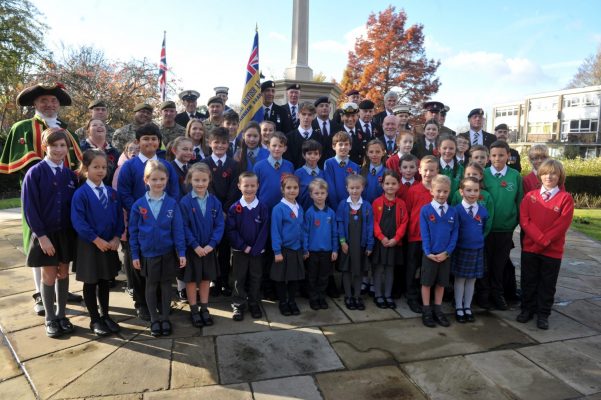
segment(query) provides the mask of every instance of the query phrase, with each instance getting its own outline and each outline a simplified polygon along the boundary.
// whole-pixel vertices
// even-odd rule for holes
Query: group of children
[[[376,307],[396,308],[392,287],[403,281],[410,309],[421,314],[425,326],[450,326],[441,308],[444,291],[453,282],[457,322],[474,322],[471,306],[475,288],[486,306],[489,299],[496,308],[505,309],[503,276],[512,246],[512,233],[519,222],[522,227],[522,312],[517,320],[525,323],[537,313],[539,327],[546,330],[565,239],[572,215],[573,200],[562,188],[566,175],[560,162],[548,159],[532,171],[542,184],[527,176],[532,188],[525,196],[520,174],[506,166],[510,147],[500,140],[489,147],[472,146],[468,153],[457,157],[458,139],[453,136],[438,136],[438,123],[428,120],[425,131],[434,131],[440,158],[428,154],[419,159],[412,154],[413,134],[402,131],[396,138],[398,151],[389,157],[384,143],[377,139],[368,142],[362,167],[348,159],[353,138],[344,131],[330,136],[335,156],[323,161],[324,148],[318,141],[306,140],[297,145],[304,164],[296,169],[284,156],[289,149],[287,136],[254,123],[245,126],[236,152],[231,152],[232,134],[226,127],[175,139],[166,149],[171,162],[157,157],[162,136],[154,124],[145,125],[136,130],[136,148],[119,167],[115,190],[104,183],[108,161],[104,151],[86,150],[78,176],[62,166],[69,144],[64,130],[46,129],[41,137],[47,157],[27,173],[23,187],[24,214],[34,235],[27,262],[31,266],[42,266],[42,297],[46,311],[46,332],[51,338],[74,330],[65,313],[69,264],[72,260],[77,280],[84,282],[84,298],[91,317],[90,327],[98,336],[117,332],[120,326],[109,317],[109,281],[115,277],[120,266],[117,251],[121,243],[131,267],[128,275],[139,317],[149,319],[152,336],[168,335],[173,331],[169,318],[172,282],[176,277],[188,296],[191,323],[197,327],[214,324],[208,309],[210,282],[226,287],[232,282],[232,319],[242,321],[247,308],[253,318],[261,318],[261,288],[274,285],[281,315],[299,315],[296,295],[303,280],[312,310],[327,309],[326,290],[334,268],[341,273],[345,306],[350,310],[365,310],[361,290],[371,281]],[[54,313],[55,292],[59,310]],[[193,130],[195,121],[190,122],[187,130]]]

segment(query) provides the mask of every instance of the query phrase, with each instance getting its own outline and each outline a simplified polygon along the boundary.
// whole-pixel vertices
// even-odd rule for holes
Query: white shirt
[[[401,182],[404,186],[405,183],[410,183],[412,186],[415,181],[415,179],[413,178],[410,180],[406,180],[405,178],[401,178]]]
[[[294,213],[297,218],[299,215],[299,205],[298,203],[294,204],[290,202],[284,198],[282,198],[281,202],[288,206]]]
[[[507,166],[503,166],[505,167],[501,170],[500,171],[495,169],[495,167],[491,165],[490,167],[490,171],[493,176],[496,176],[497,173],[500,173],[503,178],[506,175],[508,168]]]
[[[222,162],[222,165],[226,165],[225,164],[227,158],[227,154],[224,154],[223,157],[219,158],[213,154],[211,154],[211,157],[217,166],[219,160],[220,161]]]
[[[196,148],[197,150],[198,148],[200,157],[204,159],[205,157],[205,155],[201,146],[199,145],[193,147],[193,152],[196,156]]]
[[[330,124],[329,120],[322,120],[319,118],[317,118],[318,126],[319,124],[319,129],[323,131],[323,126],[324,122],[326,124],[326,128],[328,132],[328,136],[332,136],[331,127],[330,129]],[[322,133],[323,135],[323,132]]]
[[[158,160],[156,153],[153,157],[149,158],[144,155],[141,152],[140,154],[139,152],[138,157],[142,162],[142,163],[146,163],[149,160]]]
[[[440,161],[441,169],[443,169],[447,166],[449,166],[449,168],[453,169],[454,165],[454,160],[451,160],[449,163],[445,162],[441,157]]]
[[[89,179],[87,179],[86,182],[92,189],[93,191],[96,195],[98,199],[100,198],[99,191],[95,188],[99,187],[101,188],[107,198],[108,198],[106,188],[103,182],[101,181],[100,185],[98,185],[98,186]]]
[[[558,186],[555,187],[551,189],[548,189],[543,186],[542,186],[540,190],[540,192],[541,196],[544,192],[550,192],[550,195],[548,199],[549,200],[555,196],[560,190]]]
[[[310,127],[307,129],[303,128],[299,126],[298,129],[298,130],[303,138],[305,138],[306,136],[307,139],[311,137],[313,130],[312,132],[312,127]]]
[[[249,210],[253,210],[252,209],[257,207],[259,203],[259,201],[257,197],[250,203],[247,203],[244,198],[243,196],[239,201],[241,206],[244,207],[245,207]]]
[[[429,149],[430,144],[432,144],[433,148],[436,148],[436,144],[435,141],[431,141],[427,139],[425,139],[425,145],[426,149]]]
[[[347,203],[349,203],[350,208],[356,211],[358,211],[361,207],[363,203],[363,199],[360,197],[357,203],[353,203],[350,196],[346,199]]]
[[[177,166],[183,171],[183,168],[185,164],[176,159],[174,161]]]
[[[464,200],[462,200],[462,203],[461,203],[465,210],[468,214],[469,216],[469,207],[472,207],[472,212],[474,216],[476,215],[479,208],[478,204],[476,201],[474,204],[470,204]]]
[[[445,215],[448,210],[449,207],[447,203],[441,204],[434,200],[430,203],[432,206],[441,217],[440,208],[442,205]]]
[[[54,174],[56,175],[57,172],[55,168],[59,167],[61,172],[62,172],[63,164],[57,164],[52,161],[48,156],[45,156],[44,160],[51,168]]]

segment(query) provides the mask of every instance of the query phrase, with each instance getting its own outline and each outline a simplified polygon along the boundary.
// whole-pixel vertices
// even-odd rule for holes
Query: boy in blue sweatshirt
[[[420,213],[420,228],[422,240],[423,255],[421,273],[421,291],[423,304],[422,321],[426,327],[435,327],[437,323],[447,328],[450,324],[442,312],[441,306],[445,287],[449,284],[450,270],[450,256],[456,246],[458,235],[458,229],[456,209],[448,206],[447,201],[451,189],[451,182],[449,178],[443,175],[437,175],[432,181],[431,188],[432,202],[423,206]],[[430,305],[430,294],[432,285],[435,285],[435,303],[433,309]]]
[[[257,176],[251,172],[242,172],[239,177],[238,187],[242,193],[242,197],[229,208],[226,223],[226,233],[230,241],[233,252],[233,269],[234,285],[232,306],[233,312],[233,320],[242,321],[244,317],[244,310],[247,303],[252,317],[256,319],[263,316],[259,306],[260,296],[260,287],[263,268],[263,255],[266,246],[269,228],[269,208],[255,196],[259,186]],[[245,288],[248,279],[248,294]]]
[[[259,181],[258,199],[262,202],[271,210],[274,206],[280,202],[282,196],[280,186],[281,176],[284,174],[294,174],[294,167],[290,161],[283,159],[283,155],[287,148],[287,137],[280,132],[275,132],[270,139],[269,144],[269,148],[270,156],[265,160],[260,161],[255,164],[253,171],[257,176]]]
[[[309,185],[308,191],[314,204],[306,210],[303,229],[304,247],[309,253],[305,254],[306,264],[306,278],[310,307],[314,310],[329,308],[325,298],[329,277],[332,272],[332,263],[336,261],[338,256],[338,238],[335,212],[326,205],[328,186],[324,179],[316,178]]]
[[[305,161],[305,165],[295,171],[295,175],[299,178],[300,184],[300,193],[297,200],[305,211],[311,207],[313,203],[310,196],[309,190],[309,186],[312,181],[317,178],[323,178],[324,176],[323,170],[319,168],[318,163],[322,154],[322,145],[318,142],[314,140],[309,140],[302,143],[302,156]]]
[[[351,139],[348,133],[342,131],[335,134],[332,139],[332,146],[336,154],[336,156],[327,160],[324,164],[324,178],[328,184],[328,205],[333,209],[337,210],[340,202],[348,197],[346,186],[346,176],[359,173],[360,169],[358,165],[349,159],[349,154],[351,147]]]

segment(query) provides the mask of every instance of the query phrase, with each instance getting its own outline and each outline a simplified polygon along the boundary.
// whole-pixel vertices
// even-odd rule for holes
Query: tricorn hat
[[[18,94],[16,101],[19,106],[32,106],[36,98],[45,95],[51,95],[57,98],[61,106],[70,106],[72,102],[71,97],[66,93],[64,85],[61,83],[58,82],[50,84],[39,84],[26,88]]]

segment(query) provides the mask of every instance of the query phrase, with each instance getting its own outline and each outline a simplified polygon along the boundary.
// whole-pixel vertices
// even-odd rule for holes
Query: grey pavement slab
[[[549,318],[549,330],[539,330],[536,326],[536,317],[527,323],[520,323],[515,320],[520,311],[516,310],[500,311],[496,310],[491,312],[501,318],[507,323],[517,329],[531,337],[538,342],[541,343],[578,338],[595,335],[599,332],[584,325],[558,312],[552,312]]]
[[[384,400],[389,399],[394,400],[417,400],[426,399],[426,397],[403,373],[400,369],[394,366],[385,366],[355,371],[346,371],[318,374],[316,377],[319,387],[326,400],[349,399],[373,399]]]
[[[252,393],[248,384],[243,383],[241,384],[235,384],[224,386],[218,386],[218,385],[195,388],[173,390],[152,392],[144,394],[144,400],[172,400],[193,399],[238,400],[249,400],[253,399]]]
[[[590,328],[594,329],[601,334],[601,303],[597,304],[595,302],[588,300],[579,300],[563,305],[555,304],[553,309],[573,319]]]
[[[98,361],[84,373],[57,394],[57,397],[89,397],[103,395],[110,395],[162,390],[168,389],[170,374],[171,352],[173,341],[169,339],[157,339],[153,341],[136,342],[132,341],[127,343],[113,352],[107,357]],[[106,382],[112,382],[108,386]]]
[[[343,368],[342,363],[320,330],[312,328],[302,328],[296,330],[274,331],[222,336],[218,337],[216,342],[221,382],[225,384],[238,382],[262,380],[287,376],[309,374],[323,371],[334,370]]]
[[[322,397],[317,387],[313,378],[309,376],[298,376],[262,381],[251,383],[255,400],[286,400],[290,399],[317,400],[322,400]]]
[[[400,317],[398,313],[391,309],[379,309],[368,296],[363,296],[363,300],[367,309],[363,311],[357,310],[348,310],[344,304],[344,295],[336,299],[333,300],[346,316],[347,315],[352,322],[362,322],[386,320],[399,319]]]
[[[195,338],[175,339],[174,342],[172,356],[170,389],[181,388],[194,387],[218,384],[219,380],[214,342],[214,338],[210,337],[193,337]]]
[[[13,355],[8,346],[4,343],[0,342],[0,382],[23,374],[23,373],[13,356]]]
[[[33,400],[37,399],[36,398],[33,391],[27,380],[24,376],[20,376],[4,381],[0,382],[0,389],[1,397],[5,399]]]
[[[448,328],[428,328],[422,325],[421,319],[412,319],[374,322],[366,324],[331,326],[322,328],[328,339],[347,367],[353,369],[396,362],[404,362],[500,349],[518,347],[534,343],[531,339],[499,319],[484,315],[478,315],[474,324],[453,324]]]
[[[312,310],[309,305],[308,300],[300,297],[297,301],[301,314],[297,316],[284,316],[280,313],[278,304],[274,302],[263,302],[263,306],[271,327],[277,329],[292,329],[301,327],[318,326],[333,324],[344,324],[351,321],[338,306],[328,298],[326,301],[328,301],[329,308],[325,310]]]
[[[557,283],[557,285],[571,289],[580,291],[592,294],[596,296],[601,296],[601,277],[593,276],[559,276]]]
[[[6,296],[35,290],[31,267],[19,267],[3,270],[0,279],[1,284],[0,287],[0,297],[4,297]]]
[[[593,294],[567,288],[560,286],[556,286],[556,292],[554,298],[555,303],[567,302],[576,300],[587,299],[598,297]]]
[[[601,276],[601,270],[595,262],[585,262],[580,260],[564,259],[562,262],[560,275],[569,275],[571,274],[580,275]]]
[[[593,394],[601,392],[601,359],[598,353],[594,354],[590,354],[590,350],[595,347],[594,339],[599,346],[600,337],[593,338],[581,339],[563,342],[557,342],[538,345],[517,350],[532,361],[581,393],[587,395]]]
[[[0,259],[0,270],[4,270],[14,268],[23,267],[25,264],[25,257],[22,251],[11,244],[7,241],[3,241],[0,249],[0,253],[2,256]]]
[[[505,390],[513,394],[516,398],[532,400],[558,400],[578,397],[580,393],[556,378],[514,350],[500,351],[468,355],[464,358],[470,363],[471,367],[487,377]]]
[[[178,338],[197,337],[201,336],[201,329],[193,326],[190,321],[189,313],[188,311],[184,311],[178,308],[172,307],[172,311],[169,316],[169,320],[172,325],[172,333],[168,338]],[[141,319],[135,318],[130,322],[142,328],[147,327],[141,333],[134,338],[135,341],[151,340],[157,340],[151,336],[149,328],[150,326],[150,322],[139,320]]]
[[[405,364],[401,367],[409,376],[430,398],[440,400],[472,399],[477,400],[510,399],[500,387],[496,386],[494,382],[474,369],[465,358],[459,356],[434,360],[422,361]]]
[[[245,313],[245,317],[243,321],[232,321],[232,310],[230,302],[223,302],[213,303],[210,298],[209,310],[215,322],[214,326],[203,327],[202,332],[203,336],[215,336],[227,334],[236,334],[254,332],[267,331],[271,329],[265,315],[265,313],[261,319],[253,319],[248,312]]]
[[[92,399],[97,400],[142,400],[143,398],[143,394],[141,393],[131,393],[129,394],[117,395],[101,396],[95,397]],[[88,400],[91,398],[80,398],[76,400]]]

